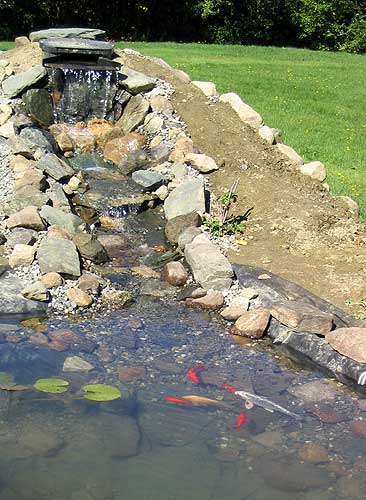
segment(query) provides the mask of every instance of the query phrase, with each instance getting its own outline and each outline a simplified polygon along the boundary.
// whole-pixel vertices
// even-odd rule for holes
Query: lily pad
[[[0,388],[1,390],[12,391],[21,391],[29,389],[29,386],[19,385],[15,383],[13,375],[5,372],[0,372]]]
[[[93,401],[103,402],[112,401],[121,398],[121,394],[120,390],[116,387],[110,385],[102,384],[91,384],[85,385],[82,389],[85,393],[84,398]]]
[[[57,378],[44,378],[36,381],[34,385],[35,389],[39,391],[54,394],[58,394],[67,392],[69,388],[69,382],[65,380]]]

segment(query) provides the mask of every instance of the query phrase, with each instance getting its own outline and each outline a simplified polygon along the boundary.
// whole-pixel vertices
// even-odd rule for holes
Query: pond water
[[[215,314],[189,309],[182,302],[135,293],[143,287],[143,279],[132,276],[126,269],[164,239],[159,211],[150,210],[121,221],[124,236],[130,239],[113,262],[109,276],[117,285],[134,291],[136,298],[130,307],[112,313],[79,319],[55,318],[18,322],[0,321],[0,371],[12,375],[16,383],[31,386],[40,378],[58,376],[70,382],[71,389],[65,394],[49,395],[32,389],[19,391],[0,390],[0,499],[8,500],[294,500],[364,499],[366,461],[365,402],[357,395],[322,376],[290,362],[266,341],[251,341],[231,336],[229,326]],[[222,387],[224,383],[261,396],[299,415],[298,419],[250,405]],[[88,383],[105,383],[120,387],[122,398],[112,402],[100,403],[84,400],[81,387]],[[67,330],[79,335],[81,340],[71,350],[57,350],[53,344],[39,345],[40,333],[52,338]],[[95,368],[87,373],[63,373],[63,363],[67,356],[80,356]],[[204,406],[174,404],[163,398],[181,398],[187,394],[216,400],[215,404]],[[188,375],[188,370],[201,365],[196,384]],[[242,425],[237,426],[240,413],[244,413]]]

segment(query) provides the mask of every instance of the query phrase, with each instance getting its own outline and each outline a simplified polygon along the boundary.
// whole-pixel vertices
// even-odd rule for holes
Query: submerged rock
[[[94,369],[94,368],[95,367],[85,360],[77,356],[70,356],[65,359],[63,366],[63,371],[66,372],[88,372]]]
[[[46,304],[26,299],[21,295],[21,291],[24,287],[25,283],[15,275],[9,272],[0,276],[0,317],[13,317],[11,316],[20,317],[36,317],[45,314],[47,308]]]
[[[186,283],[188,278],[188,274],[186,270],[183,265],[179,262],[168,262],[164,267],[162,271],[162,278],[170,284],[174,286],[182,286]]]

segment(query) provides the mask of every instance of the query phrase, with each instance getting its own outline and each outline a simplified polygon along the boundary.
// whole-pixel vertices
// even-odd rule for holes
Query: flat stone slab
[[[74,37],[75,38],[64,38],[60,37],[56,38],[44,39],[40,41],[40,46],[42,50],[48,53],[53,54],[69,53],[76,54],[86,54],[111,58],[113,53],[114,45],[108,42],[103,41],[86,39]]]
[[[15,317],[20,318],[40,316],[45,315],[47,311],[47,305],[31,300],[25,299],[20,293],[23,289],[25,285],[25,282],[11,272],[6,272],[0,276],[0,318],[5,319]]]
[[[169,195],[164,204],[164,210],[166,219],[171,219],[178,216],[187,214],[192,212],[196,212],[200,214],[204,213],[206,207],[204,185],[203,179],[197,178],[184,183],[176,187]]]
[[[141,92],[145,92],[150,90],[154,88],[156,84],[154,79],[147,76],[139,72],[125,66],[118,73],[118,82],[121,87],[129,91],[132,95],[136,95]],[[117,58],[117,62],[119,61]]]
[[[80,28],[77,27],[73,28],[53,28],[45,30],[41,30],[30,33],[29,38],[31,42],[37,42],[43,39],[58,38],[67,38],[78,37],[88,39],[94,39],[105,34],[104,30],[89,28]]]
[[[3,81],[2,86],[4,94],[8,97],[14,97],[18,95],[22,92],[30,87],[47,75],[47,70],[41,65],[37,65],[26,71],[10,77]]]

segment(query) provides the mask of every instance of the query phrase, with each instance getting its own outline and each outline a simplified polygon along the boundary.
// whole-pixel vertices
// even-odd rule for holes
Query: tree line
[[[361,53],[366,51],[366,0],[151,0],[126,0],[107,2],[92,0],[0,0],[0,39],[7,40],[34,30],[49,27],[76,26],[91,26],[105,29],[111,39],[118,40],[167,41],[245,44],[278,45],[287,45],[327,50],[341,50]]]

